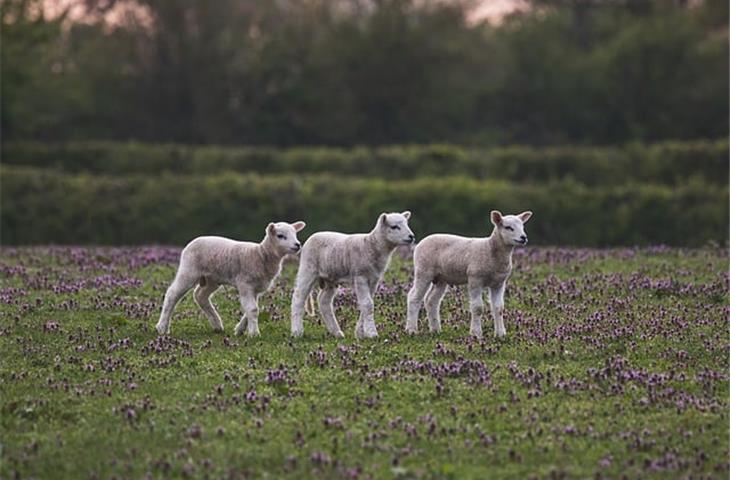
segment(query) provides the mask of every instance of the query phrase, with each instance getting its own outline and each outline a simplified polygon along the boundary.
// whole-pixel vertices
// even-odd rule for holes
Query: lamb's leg
[[[489,288],[491,310],[494,322],[494,332],[496,337],[504,337],[506,333],[505,327],[503,321],[504,295],[506,283],[503,283],[499,288]]]
[[[194,298],[196,302],[208,319],[210,324],[215,331],[223,331],[223,325],[220,316],[215,307],[211,302],[212,295],[216,292],[220,285],[211,282],[208,280],[206,284],[196,286],[194,292]]]
[[[360,312],[358,321],[356,327],[356,337],[361,339],[364,338],[372,338],[377,337],[377,330],[374,321],[374,306],[369,281],[364,277],[356,277],[354,281],[354,285],[358,306]]]
[[[483,286],[478,282],[470,280],[468,284],[468,288],[470,301],[471,319],[470,334],[477,338],[482,338],[482,319],[484,311],[484,305],[482,296],[483,292]]]
[[[316,302],[315,298],[314,289],[313,289],[308,296],[305,305],[305,312],[308,317],[316,317]]]
[[[406,332],[410,334],[414,334],[418,332],[418,318],[423,303],[423,299],[431,284],[432,283],[416,273],[413,285],[408,294],[407,301],[407,309]]]
[[[297,276],[296,283],[291,304],[291,332],[292,336],[298,337],[303,334],[303,318],[305,311],[305,304],[317,278],[307,271],[305,265],[300,265],[300,269]]]
[[[430,332],[440,332],[441,328],[440,315],[440,305],[447,288],[447,284],[444,282],[439,282],[432,285],[427,294],[425,301],[426,311],[429,323]]]
[[[194,285],[198,279],[194,276],[187,275],[179,270],[175,279],[166,292],[160,317],[156,327],[157,330],[160,335],[169,334],[170,330],[170,323],[172,314],[175,307],[179,301]]]
[[[243,313],[241,320],[235,329],[235,334],[238,335],[242,334],[247,324],[247,332],[249,336],[256,336],[260,335],[258,324],[258,318],[259,310],[256,295],[246,289],[239,287],[240,302]]]
[[[244,331],[246,329],[247,323],[247,318],[245,309],[242,308],[243,312],[239,321],[234,328],[234,335],[241,335]]]
[[[326,327],[331,334],[338,338],[344,338],[344,335],[336,319],[333,307],[333,299],[336,293],[336,290],[334,286],[327,286],[319,292],[318,299],[319,309],[324,321]]]

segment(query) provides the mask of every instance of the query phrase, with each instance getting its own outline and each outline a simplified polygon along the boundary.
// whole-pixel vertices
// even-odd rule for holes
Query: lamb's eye
[[[396,225],[392,225],[394,226],[390,226],[391,230],[400,230],[400,227]]]
[[[282,234],[277,234],[277,238],[284,240],[286,239],[286,236]]]
[[[505,229],[511,231],[515,230],[512,228],[514,227],[509,226],[506,226]]]

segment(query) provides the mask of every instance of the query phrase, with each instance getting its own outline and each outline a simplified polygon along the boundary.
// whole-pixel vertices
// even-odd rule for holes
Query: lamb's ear
[[[502,213],[497,210],[493,210],[490,214],[491,222],[496,226],[497,226],[501,225],[502,221]]]
[[[410,218],[411,214],[411,212],[409,211],[406,211],[402,212],[402,215],[408,220]]]
[[[275,225],[274,223],[270,223],[267,225],[266,232],[269,235],[273,235],[275,232]]]
[[[381,214],[378,221],[378,225],[385,226],[387,225],[387,214],[385,213],[381,213]]]
[[[305,228],[306,224],[306,223],[302,221],[298,221],[294,223],[293,222],[292,227],[296,230],[294,231],[298,232]]]
[[[531,218],[532,214],[532,212],[530,211],[527,211],[520,213],[518,216],[523,223],[525,223]]]

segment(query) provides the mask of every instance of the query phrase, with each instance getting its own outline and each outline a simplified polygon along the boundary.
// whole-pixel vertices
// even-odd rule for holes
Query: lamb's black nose
[[[526,241],[527,240],[527,236],[523,234],[524,235],[520,235],[522,236],[520,237],[522,241]]]
[[[301,247],[301,245],[298,241],[294,246],[295,250],[299,250]]]
[[[415,235],[413,234],[409,234],[409,241],[410,243],[414,243],[415,241]]]

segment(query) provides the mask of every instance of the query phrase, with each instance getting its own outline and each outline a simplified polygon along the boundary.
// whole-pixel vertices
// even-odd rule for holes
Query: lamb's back
[[[203,236],[195,239],[186,246],[181,255],[181,264],[194,268],[201,276],[209,276],[220,281],[232,281],[246,265],[250,269],[258,259],[254,257],[256,243],[250,242],[242,242],[219,236]]]
[[[423,239],[415,249],[414,258],[416,269],[435,278],[444,277],[448,280],[457,283],[465,280],[470,260],[473,256],[476,239],[449,234],[433,234]]]
[[[370,264],[365,257],[367,255],[365,247],[365,234],[346,234],[338,232],[317,232],[308,238],[303,247],[302,251],[301,264],[316,270],[320,277],[335,281],[349,277],[357,273],[361,264]]]

